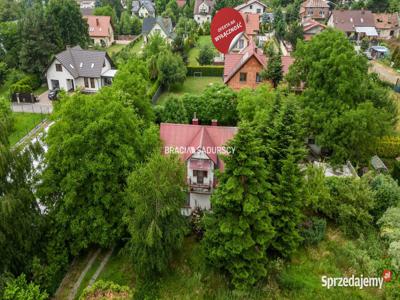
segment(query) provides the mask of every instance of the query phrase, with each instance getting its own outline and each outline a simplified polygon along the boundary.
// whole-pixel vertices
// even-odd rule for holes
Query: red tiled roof
[[[374,12],[373,17],[374,15],[375,25],[377,29],[393,29],[399,27],[399,19],[397,14],[391,14],[387,13],[375,14]]]
[[[182,8],[186,3],[186,0],[176,0],[176,2],[178,6],[178,7]]]
[[[162,123],[160,125],[160,137],[164,145],[163,152],[166,153],[166,148],[184,147],[186,149],[193,148],[191,149],[211,148],[213,149],[224,146],[237,132],[237,127],[214,126],[198,125],[182,124]],[[223,162],[218,159],[217,153],[214,151],[207,151],[206,153],[213,162],[218,165],[220,169],[223,169]],[[185,161],[191,157],[193,153],[189,151],[183,151],[180,155],[181,159]]]
[[[264,67],[266,66],[268,59],[264,54],[262,50],[257,48],[251,39],[249,46],[244,49],[239,53],[233,53],[225,55],[224,68],[224,83],[227,83],[250,59],[253,55],[260,63]],[[294,58],[289,56],[281,56],[283,73],[286,75],[290,66],[294,61]]]
[[[301,5],[302,7],[309,8],[329,8],[329,7],[328,3],[324,0],[305,0]]]
[[[87,21],[89,28],[89,36],[92,37],[102,37],[109,36],[109,30],[111,26],[111,20],[110,16],[84,16],[84,17]]]
[[[246,25],[246,34],[250,35],[254,35],[258,33],[260,28],[259,25],[260,23],[259,16],[258,14],[246,13],[241,13]]]
[[[315,27],[320,26],[324,28],[327,26],[313,19],[306,19],[308,20],[304,20],[302,23],[304,33],[308,33],[307,32]]]

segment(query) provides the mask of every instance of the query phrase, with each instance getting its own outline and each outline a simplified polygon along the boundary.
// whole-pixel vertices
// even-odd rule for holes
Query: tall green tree
[[[227,272],[231,278],[232,284],[238,289],[245,289],[250,287],[267,275],[267,268],[268,260],[266,252],[274,235],[274,230],[271,223],[272,196],[269,191],[268,172],[265,166],[265,161],[261,155],[262,148],[251,126],[244,122],[239,126],[239,130],[234,139],[227,144],[235,150],[231,155],[224,157],[225,167],[224,173],[219,175],[219,185],[212,196],[211,201],[214,212],[207,217],[206,222],[205,247],[210,262],[215,266]]]
[[[157,60],[158,78],[159,82],[168,89],[174,84],[182,84],[186,78],[186,73],[187,71],[183,61],[180,55],[174,54],[171,52],[165,52],[160,54]]]
[[[294,54],[296,59],[287,77],[290,83],[297,86],[302,82],[306,88],[301,98],[305,115],[307,134],[315,137],[318,144],[333,151],[332,162],[342,163],[348,159],[356,161],[366,161],[371,154],[370,145],[375,139],[389,132],[395,122],[397,113],[393,102],[386,89],[379,86],[374,76],[368,74],[368,67],[367,60],[356,53],[353,46],[343,33],[332,29],[328,29],[317,36],[311,41],[306,43],[300,42]]]
[[[50,24],[59,35],[62,42],[61,47],[58,51],[65,49],[66,46],[73,46],[78,45],[85,47],[89,43],[88,24],[83,18],[78,3],[74,0],[50,0],[47,7],[46,12],[47,19],[49,20]]]
[[[41,292],[39,286],[33,283],[28,283],[26,279],[25,275],[22,275],[17,278],[8,282],[1,299],[8,300],[44,300],[48,299],[48,294],[45,292]]]
[[[276,88],[281,80],[283,79],[283,71],[281,57],[279,53],[273,51],[273,55],[269,56],[267,67],[261,72],[260,76],[264,79],[270,80],[271,81],[274,88]]]
[[[157,278],[167,270],[173,254],[181,246],[185,231],[185,222],[180,210],[185,201],[186,195],[184,191],[185,187],[185,169],[178,156],[164,156],[155,152],[147,162],[138,166],[129,177],[125,200],[127,208],[124,219],[127,223],[130,239],[127,246],[132,258],[133,264],[141,285],[148,281],[157,281]]]
[[[46,154],[46,168],[43,173],[40,193],[55,220],[55,226],[63,236],[67,245],[74,255],[93,244],[105,247],[110,246],[121,237],[124,230],[124,225],[121,221],[124,205],[122,200],[127,178],[136,163],[144,160],[149,150],[152,151],[156,145],[149,145],[149,141],[157,141],[157,132],[148,127],[137,115],[132,108],[125,106],[115,94],[107,98],[100,95],[83,95],[78,93],[62,100],[54,116],[57,121],[49,130],[46,140],[49,148]]]
[[[175,96],[170,96],[166,101],[164,106],[163,115],[161,116],[163,122],[172,123],[183,123],[183,124],[188,122],[188,119],[187,112],[183,103],[182,99]]]
[[[276,37],[279,39],[285,38],[284,37],[286,30],[286,24],[284,16],[281,8],[279,7],[276,11],[274,16],[273,25],[272,25],[275,32]]]

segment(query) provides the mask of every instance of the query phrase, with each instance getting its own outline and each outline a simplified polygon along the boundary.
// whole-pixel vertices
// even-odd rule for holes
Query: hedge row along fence
[[[400,156],[400,137],[389,136],[385,137],[384,137],[377,141],[376,150],[378,156],[386,158],[395,158]]]
[[[187,69],[187,75],[190,76],[197,76],[202,77],[200,76],[209,77],[222,77],[223,75],[224,67],[222,66],[188,66]]]

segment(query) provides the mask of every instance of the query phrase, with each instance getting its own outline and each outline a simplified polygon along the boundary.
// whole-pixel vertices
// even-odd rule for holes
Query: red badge
[[[240,37],[242,36],[245,31],[245,24],[244,20],[242,16],[239,12],[232,8],[223,8],[216,13],[212,20],[210,30],[212,41],[216,48],[221,52],[225,54],[229,52],[235,45]]]
[[[386,282],[390,282],[392,279],[392,272],[389,270],[385,269],[383,272],[382,276],[384,281]]]

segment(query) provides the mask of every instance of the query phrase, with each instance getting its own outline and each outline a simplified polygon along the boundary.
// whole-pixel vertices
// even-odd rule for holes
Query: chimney
[[[192,121],[192,125],[199,125],[199,122],[196,116],[196,112],[194,112],[194,115]]]
[[[99,20],[100,19],[96,18],[96,25],[99,26]]]
[[[214,118],[211,122],[211,125],[214,126],[218,126],[218,121],[215,119]]]

